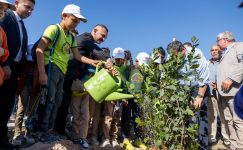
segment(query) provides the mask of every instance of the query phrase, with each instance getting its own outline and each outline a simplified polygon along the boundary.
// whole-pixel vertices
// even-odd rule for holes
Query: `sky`
[[[88,23],[80,23],[77,28],[78,32],[81,34],[85,32],[91,32],[92,28],[97,24],[103,24],[107,26],[109,30],[108,37],[105,42],[100,45],[102,47],[109,47],[111,51],[118,46],[131,51],[134,59],[138,53],[143,51],[149,53],[151,53],[154,48],[161,46],[165,49],[173,37],[182,42],[190,41],[192,36],[196,36],[199,40],[199,47],[203,52],[206,58],[210,59],[210,49],[212,45],[216,43],[216,37],[219,33],[227,30],[233,33],[237,41],[243,41],[243,8],[238,8],[238,6],[242,0],[36,0],[35,8],[31,16],[25,20],[25,23],[29,38],[29,44],[34,43],[41,35],[46,27],[51,24],[55,24],[61,22],[61,13],[64,7],[68,4],[74,4],[81,7],[82,15],[88,19]]]

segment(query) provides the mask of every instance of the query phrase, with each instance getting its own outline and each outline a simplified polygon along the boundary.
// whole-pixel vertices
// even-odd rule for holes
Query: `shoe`
[[[120,147],[120,146],[117,140],[115,139],[116,140],[112,140],[111,143],[113,147]]]
[[[208,146],[213,146],[217,144],[217,140],[215,139],[209,139],[208,144]]]
[[[231,145],[230,141],[228,140],[223,140],[223,144],[227,147]]]
[[[208,146],[213,146],[217,144],[217,142],[208,142]]]
[[[77,140],[72,141],[76,144],[78,144],[84,149],[89,149],[89,145],[86,139],[82,138],[81,138]]]
[[[147,146],[146,148],[145,144],[141,143],[142,144],[138,144],[138,147],[143,150],[147,150]]]
[[[141,141],[137,141],[136,144],[139,148],[143,150],[147,150],[147,149],[146,145],[142,142]]]
[[[1,137],[0,140],[0,149],[8,149],[10,150],[15,149],[20,147],[18,145],[14,145],[10,143],[8,138],[6,135],[5,137]]]
[[[102,142],[101,147],[111,147],[111,145],[109,139],[106,139]]]
[[[127,150],[134,150],[135,148],[134,147],[129,140],[125,138],[123,141],[123,147]]]
[[[40,140],[39,138],[40,142],[46,143],[56,141],[60,139],[59,136],[56,136],[52,134],[48,133],[41,133]]]
[[[31,144],[30,145],[35,143],[35,139],[30,135],[27,135],[24,137],[27,144]]]
[[[99,141],[98,141],[96,136],[92,136],[91,139],[91,144],[94,146],[98,146],[99,145]]]
[[[59,139],[63,140],[67,140],[68,138],[67,134],[65,133],[67,132],[63,132],[61,133],[54,130],[49,133],[53,134],[54,136],[58,136],[59,138]]]
[[[15,135],[13,138],[12,143],[14,145],[23,145],[21,144],[25,141],[24,140],[23,136],[19,135]]]

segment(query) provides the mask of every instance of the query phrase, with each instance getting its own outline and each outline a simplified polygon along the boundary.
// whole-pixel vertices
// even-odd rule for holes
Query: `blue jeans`
[[[61,104],[63,96],[63,88],[64,78],[65,76],[63,72],[54,64],[52,64],[50,78],[48,81],[48,93],[47,97],[46,106],[42,123],[41,124],[41,130],[42,132],[46,132],[51,129],[53,129],[58,108]],[[46,69],[48,73],[48,66],[46,66]]]

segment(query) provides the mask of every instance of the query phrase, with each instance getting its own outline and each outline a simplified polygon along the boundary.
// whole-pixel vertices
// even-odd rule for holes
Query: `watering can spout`
[[[127,94],[116,92],[112,92],[112,93],[108,95],[105,99],[105,101],[112,101],[116,100],[127,99],[133,98],[135,97],[131,94]]]

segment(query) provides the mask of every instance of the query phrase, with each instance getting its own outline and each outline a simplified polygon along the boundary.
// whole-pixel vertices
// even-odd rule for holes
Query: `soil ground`
[[[18,150],[78,150],[82,149],[78,144],[74,144],[72,141],[68,140],[59,140],[61,141],[57,141],[50,143],[43,143],[39,142],[32,145],[24,145]],[[220,139],[217,144],[209,148],[209,150],[226,150],[228,149],[224,146],[222,141]],[[14,123],[14,116],[11,116],[10,120],[8,124],[9,130],[9,136],[12,140],[13,135]],[[98,146],[96,147],[90,146],[89,150],[122,150],[123,148],[119,147],[121,148],[115,147],[116,148],[110,147],[108,147],[102,148]],[[134,149],[137,150],[139,150],[139,148]]]

